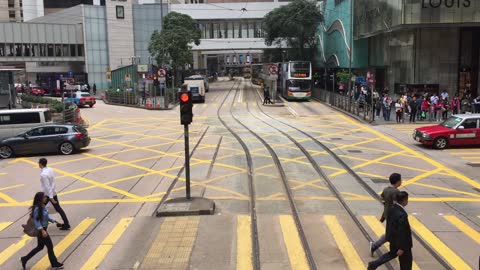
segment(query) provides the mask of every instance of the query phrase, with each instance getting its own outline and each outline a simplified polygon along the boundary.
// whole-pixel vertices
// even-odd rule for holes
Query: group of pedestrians
[[[46,158],[39,158],[39,167],[41,170],[40,178],[42,191],[35,194],[29,215],[33,220],[35,227],[38,231],[37,238],[37,246],[25,256],[21,257],[21,265],[24,270],[28,261],[46,246],[47,248],[49,261],[53,269],[64,269],[63,264],[58,261],[54,251],[53,243],[48,232],[48,223],[56,223],[56,226],[61,230],[70,230],[70,225],[67,217],[60,205],[56,191],[55,178],[55,174],[53,170],[47,166],[48,162]],[[46,205],[50,202],[54,208],[60,215],[64,223],[60,223],[50,216]]]
[[[402,270],[411,270],[413,261],[412,250],[412,235],[407,212],[405,211],[405,207],[408,203],[408,192],[398,190],[402,183],[401,175],[397,173],[390,174],[389,180],[391,185],[385,188],[381,195],[384,205],[384,209],[380,218],[381,223],[382,222],[386,221],[386,231],[376,242],[370,242],[370,252],[372,257],[377,249],[387,242],[390,243],[389,251],[376,260],[368,263],[368,270],[373,270],[393,259],[399,256],[400,268]]]
[[[480,113],[480,96],[474,98],[467,92],[460,97],[457,93],[451,100],[447,91],[443,90],[440,96],[435,93],[423,95],[407,94],[403,95],[394,102],[388,93],[384,93],[383,96],[378,99],[374,98],[375,108],[377,117],[380,117],[380,112],[382,112],[383,119],[386,121],[391,121],[391,111],[395,110],[395,118],[397,123],[402,123],[406,122],[406,118],[411,123],[418,121],[435,121],[440,122],[447,119],[450,115],[462,113]]]

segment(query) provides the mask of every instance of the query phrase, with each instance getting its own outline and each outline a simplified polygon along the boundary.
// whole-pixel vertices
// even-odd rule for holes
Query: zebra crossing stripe
[[[415,231],[441,256],[455,269],[459,269],[466,270],[473,269],[456,254],[442,241],[415,217],[413,216],[409,216],[409,220],[410,224]]]
[[[252,251],[251,228],[251,220],[250,216],[246,215],[238,215],[237,218],[237,259],[236,263],[237,267],[235,268],[238,270],[249,270],[253,269],[252,256]]]
[[[131,216],[130,218],[122,218],[108,235],[87,261],[82,267],[81,270],[87,270],[96,269],[105,258],[114,245],[123,234],[133,220]]]
[[[347,235],[341,226],[336,216],[330,215],[325,215],[324,219],[336,243],[342,254],[345,261],[348,266],[348,269],[361,269],[361,268],[365,269],[366,264],[362,261],[360,257],[356,251],[353,245],[350,241]]]
[[[55,255],[58,257],[74,242],[94,223],[95,219],[93,218],[86,218],[79,224],[69,233],[54,247]],[[44,256],[40,261],[31,268],[33,270],[45,270],[49,268],[50,264],[48,256]]]
[[[469,237],[479,244],[480,244],[480,233],[473,229],[465,223],[455,216],[451,215],[446,215],[448,216],[444,216],[444,218]]]

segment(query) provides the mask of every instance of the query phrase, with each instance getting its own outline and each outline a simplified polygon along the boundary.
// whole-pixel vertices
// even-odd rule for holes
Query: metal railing
[[[343,95],[335,93],[321,89],[315,89],[313,94],[315,98],[332,106],[344,111],[355,115],[369,122],[373,122],[375,118],[374,107],[373,105],[366,102],[362,103],[358,102],[354,98],[347,95]]]
[[[157,91],[158,95],[153,95],[147,96],[143,95],[143,93],[135,91],[130,92],[126,91],[115,92],[111,91],[105,91],[105,99],[108,103],[118,105],[124,105],[137,107],[151,109],[171,109],[179,102],[177,96],[177,89],[167,89],[163,91]]]

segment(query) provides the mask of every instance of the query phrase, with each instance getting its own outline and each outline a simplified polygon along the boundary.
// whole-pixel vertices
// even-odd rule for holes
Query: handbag
[[[26,224],[22,224],[23,230],[24,233],[29,236],[33,237],[37,237],[39,232],[38,231],[35,227],[33,219],[34,218],[30,216]]]

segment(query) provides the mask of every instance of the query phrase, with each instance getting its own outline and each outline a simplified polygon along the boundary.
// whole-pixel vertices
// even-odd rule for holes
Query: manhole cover
[[[388,183],[388,179],[376,178],[371,178],[371,181],[374,183],[379,184],[383,184]]]
[[[330,138],[330,140],[342,140],[342,138]]]
[[[360,150],[347,150],[348,152],[353,153],[362,153],[362,151]]]

